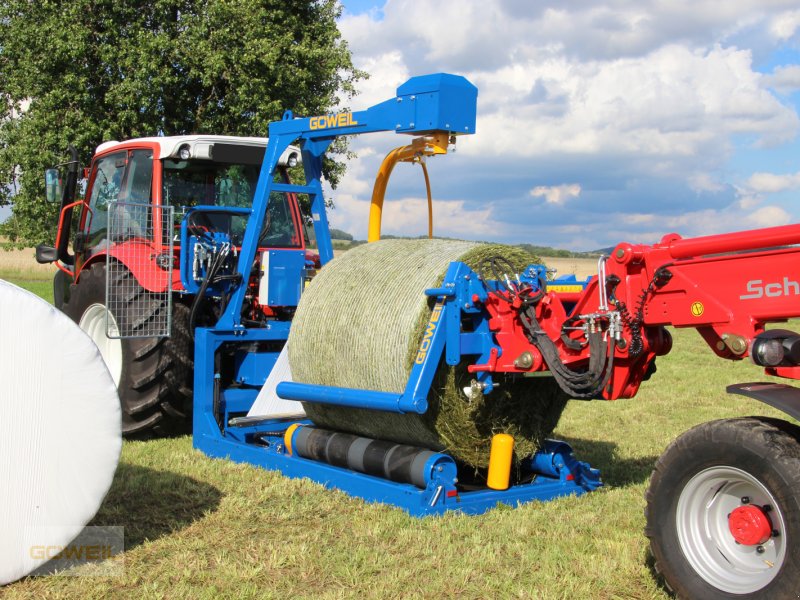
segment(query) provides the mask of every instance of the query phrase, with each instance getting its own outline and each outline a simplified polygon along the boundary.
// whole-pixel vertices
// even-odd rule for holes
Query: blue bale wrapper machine
[[[461,76],[438,74],[412,78],[398,88],[396,96],[364,111],[295,119],[290,112],[269,127],[269,141],[234,272],[218,285],[229,298],[215,325],[195,329],[194,446],[207,455],[248,463],[298,478],[305,477],[363,499],[395,505],[418,517],[455,510],[476,515],[502,503],[510,505],[592,491],[601,485],[598,471],[575,459],[567,443],[549,439],[535,455],[523,459],[516,483],[503,490],[461,483],[457,462],[446,453],[316,428],[306,416],[280,414],[247,416],[288,340],[292,314],[255,326],[241,318],[247,282],[255,259],[272,192],[308,196],[322,266],[334,258],[321,183],[323,155],[338,136],[390,131],[414,136],[417,156],[444,153],[457,136],[475,132],[477,88]],[[529,296],[545,291],[545,267],[531,264],[523,273],[486,280],[462,262],[452,262],[440,287],[419,291],[436,301],[405,389],[400,393],[311,385],[289,381],[278,382],[276,392],[281,399],[401,413],[426,413],[429,388],[442,359],[450,366],[467,361],[483,394],[491,393],[494,385],[492,375],[505,351],[497,341],[496,322],[487,307],[510,290]],[[262,275],[270,288],[269,303],[282,307],[296,307],[312,267],[300,249],[272,253]],[[300,185],[280,181],[273,175],[278,162],[291,143],[300,146],[306,184]],[[232,244],[220,232],[190,235],[186,227],[182,229],[183,248],[201,247],[211,257]],[[217,206],[197,206],[191,212],[245,212]],[[511,370],[545,370],[540,360],[538,365],[526,364]],[[190,262],[183,258],[180,268],[188,270]],[[571,281],[571,286],[581,290],[586,285]]]

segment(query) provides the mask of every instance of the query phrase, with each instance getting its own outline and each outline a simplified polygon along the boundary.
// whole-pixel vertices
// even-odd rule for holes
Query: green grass
[[[596,493],[516,508],[500,507],[480,517],[453,515],[419,520],[387,506],[369,504],[304,480],[293,480],[249,466],[207,458],[193,449],[190,438],[125,443],[114,484],[93,524],[125,526],[124,576],[116,578],[52,576],[26,579],[3,589],[3,598],[57,597],[206,598],[434,598],[667,598],[651,571],[643,531],[644,491],[655,460],[671,440],[697,423],[721,417],[777,413],[752,400],[726,395],[725,384],[764,378],[759,369],[746,362],[730,363],[715,358],[694,331],[677,331],[674,352],[658,361],[659,370],[634,399],[614,402],[571,402],[555,434],[574,445],[578,457],[602,469],[606,486]]]
[[[41,269],[39,265],[33,267],[22,261],[15,259],[8,258],[6,254],[0,254],[0,279],[10,282],[22,288],[32,292],[52,303],[53,299],[53,277],[55,273],[55,267],[50,267],[47,269]]]
[[[51,280],[43,281],[33,279],[29,280],[24,280],[4,277],[1,273],[0,275],[0,279],[4,279],[41,297],[52,304],[53,300],[53,284]]]

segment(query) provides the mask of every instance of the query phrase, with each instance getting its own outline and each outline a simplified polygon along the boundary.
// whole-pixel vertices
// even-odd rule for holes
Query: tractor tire
[[[162,436],[190,431],[191,422],[193,361],[193,344],[189,329],[189,307],[179,302],[173,302],[171,337],[111,339],[106,336],[106,264],[96,263],[81,274],[79,281],[70,285],[68,300],[64,302],[62,310],[82,328],[96,343],[117,386],[122,410],[122,433],[130,437]],[[126,290],[134,290],[126,299],[126,307],[122,314],[110,314],[114,325],[122,325],[135,317],[141,320],[143,288],[138,285],[129,271],[123,270],[110,285],[115,286],[124,285]],[[160,310],[166,310],[166,305],[147,307],[153,316]]]
[[[646,496],[647,533],[656,571],[679,598],[711,600],[715,599],[800,598],[800,428],[783,421],[758,417],[717,420],[700,425],[677,438],[657,461]]]

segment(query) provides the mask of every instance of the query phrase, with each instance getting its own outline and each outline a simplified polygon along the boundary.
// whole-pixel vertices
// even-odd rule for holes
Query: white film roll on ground
[[[0,280],[0,585],[17,580],[46,563],[31,550],[32,545],[65,546],[75,538],[96,513],[112,482],[122,446],[120,406],[115,386],[96,346],[69,318],[33,294]]]
[[[301,402],[281,399],[277,394],[276,388],[279,383],[292,381],[291,371],[288,358],[288,348],[286,344],[279,355],[262,388],[248,413],[247,417],[281,417],[290,415],[301,417],[305,416],[305,412]]]

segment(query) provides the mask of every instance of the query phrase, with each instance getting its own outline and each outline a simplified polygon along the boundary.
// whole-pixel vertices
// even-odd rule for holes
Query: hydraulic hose
[[[614,350],[612,337],[608,335],[608,343],[604,345],[602,332],[589,332],[589,365],[586,371],[574,371],[564,364],[559,355],[556,345],[541,328],[537,320],[532,306],[527,306],[520,311],[520,318],[530,340],[541,352],[545,362],[562,390],[573,398],[590,399],[601,396],[610,379],[613,370]]]
[[[199,308],[205,300],[205,295],[208,287],[215,279],[217,273],[222,266],[229,253],[229,246],[224,246],[216,255],[210,266],[192,303],[189,318],[189,330],[193,341],[194,339],[194,331]]]

